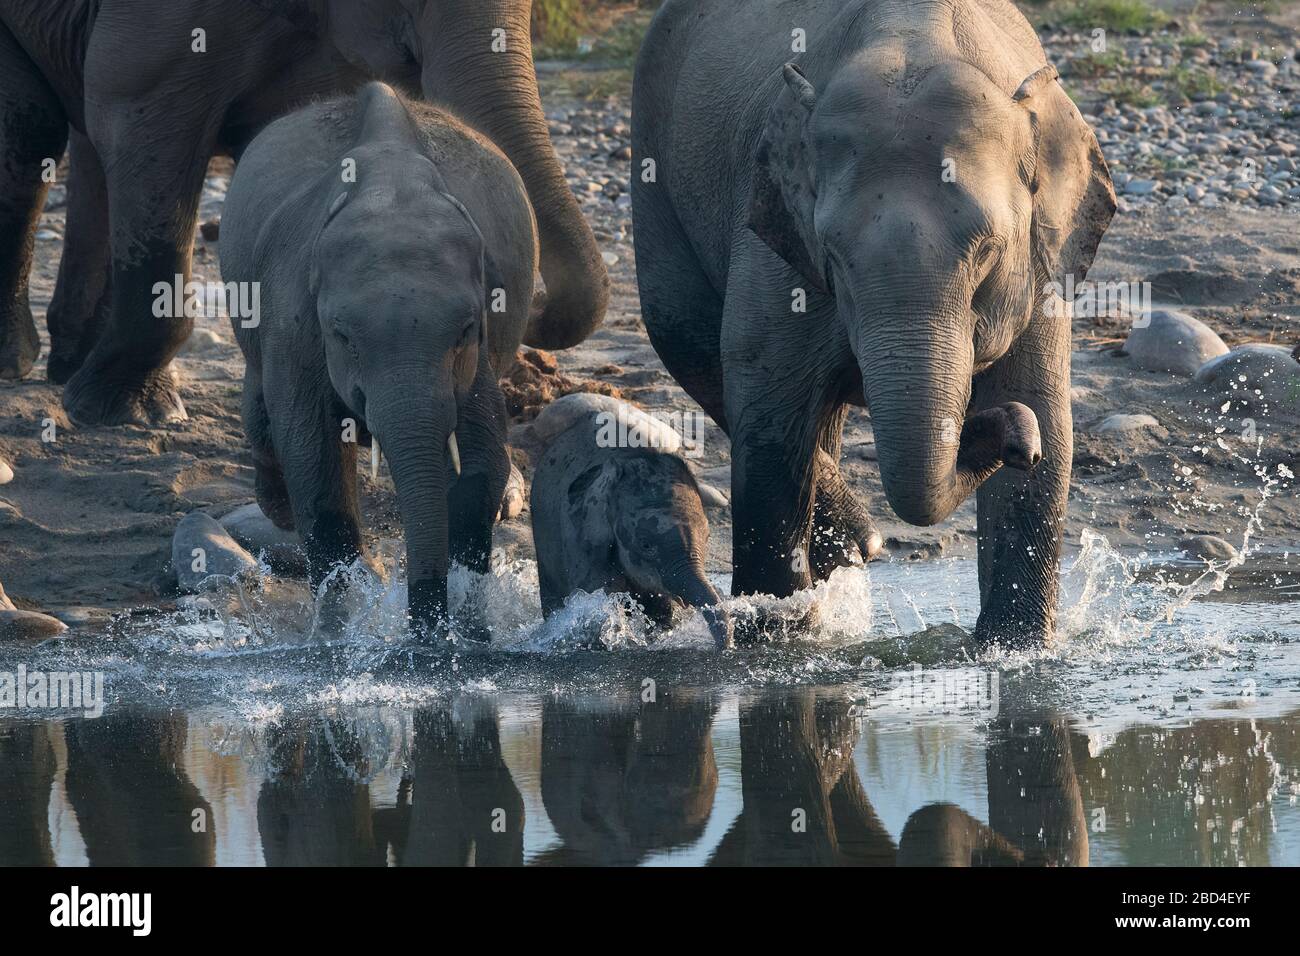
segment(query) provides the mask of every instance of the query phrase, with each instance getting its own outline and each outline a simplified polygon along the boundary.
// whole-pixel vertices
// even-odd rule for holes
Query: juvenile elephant
[[[917,525],[937,524],[978,488],[980,639],[1040,643],[1053,628],[1058,558],[1072,457],[1069,312],[1054,290],[1068,273],[1081,282],[1115,209],[1114,187],[1095,138],[1047,65],[1033,29],[1006,0],[832,0],[737,4],[731,0],[668,0],[652,24],[638,62],[633,106],[635,243],[644,321],[664,365],[729,434],[732,442],[734,592],[785,595],[806,587],[827,563],[806,561],[814,516],[861,538],[837,463],[846,402],[870,407],[885,495],[900,518]]]
[[[510,469],[505,449],[506,413],[497,378],[520,344],[528,312],[537,254],[536,228],[523,183],[505,156],[483,137],[436,107],[403,100],[388,86],[376,82],[352,97],[314,105],[273,123],[248,149],[230,186],[220,250],[226,282],[261,283],[261,313],[256,323],[231,319],[247,363],[242,415],[255,462],[258,504],[280,528],[297,528],[304,541],[311,584],[318,589],[332,568],[362,555],[357,496],[355,432],[374,434],[389,461],[405,526],[410,617],[417,629],[433,633],[445,621],[449,553],[474,570],[486,572],[494,521]],[[355,177],[342,176],[343,159],[354,160]]]
[[[599,440],[602,430],[601,413],[594,413],[575,422],[548,445],[534,475],[531,496],[532,523],[543,612],[546,616],[563,607],[567,598],[577,591],[631,594],[653,620],[664,626],[670,625],[675,605],[701,607],[719,649],[732,645],[732,624],[704,570],[709,530],[698,486],[686,463],[676,455],[656,447],[622,447]]]
[[[169,363],[189,334],[194,320],[184,314],[155,316],[156,284],[188,276],[199,195],[210,155],[239,154],[265,124],[314,98],[350,92],[369,79],[382,79],[445,106],[499,145],[523,177],[538,219],[546,300],[527,327],[527,341],[542,348],[566,348],[584,339],[603,319],[609,283],[597,246],[549,142],[532,63],[529,0],[171,0],[165,4],[125,0],[5,0],[0,5],[0,378],[22,379],[38,356],[39,340],[28,302],[28,276],[49,174],[71,138],[67,232],[57,288],[47,316],[51,339],[49,378],[67,384],[62,402],[73,420],[82,425],[158,424],[186,418]]]

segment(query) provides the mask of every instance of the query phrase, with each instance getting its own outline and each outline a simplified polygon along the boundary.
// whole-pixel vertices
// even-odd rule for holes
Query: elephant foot
[[[1054,634],[1054,629],[1050,622],[1045,622],[1039,615],[1020,615],[1013,611],[1004,611],[989,609],[981,612],[972,637],[979,647],[997,646],[1014,650],[1031,650],[1043,648],[1049,644]]]
[[[457,647],[459,635],[453,629],[450,622],[446,618],[430,621],[417,621],[413,619],[408,624],[413,641],[422,648],[436,654],[449,656],[454,653]]]
[[[473,646],[485,647],[491,644],[491,632],[486,621],[481,614],[475,614],[469,618],[457,621],[455,628],[455,638],[457,643]]]
[[[447,610],[447,581],[445,577],[438,580],[408,582],[408,624],[411,633],[416,642],[428,648],[449,651],[454,648],[456,635],[453,631]]]
[[[29,374],[40,353],[40,343],[39,334],[29,309],[24,307],[6,321],[0,321],[0,329],[4,329],[3,341],[0,341],[0,379],[17,381]]]
[[[862,565],[877,558],[884,550],[883,536],[869,520],[864,526],[846,528],[839,525],[815,526],[811,534],[809,556],[812,572],[816,580],[825,580],[836,568]]]
[[[363,554],[352,562],[340,561],[333,564],[331,571],[319,582],[313,584],[313,591],[316,596],[315,633],[328,641],[345,635],[348,625],[364,602],[366,592],[374,592],[385,586],[385,577],[377,563],[369,555]]]
[[[733,610],[731,614],[732,632],[735,647],[752,647],[764,644],[804,637],[821,622],[821,615],[814,605],[803,613],[762,609],[749,613]]]
[[[859,566],[878,557],[884,550],[883,537],[869,514],[835,469],[824,468],[820,477],[809,550],[810,567],[815,580],[824,580],[838,567]]]
[[[47,378],[51,383],[64,385],[68,383],[84,364],[90,352],[90,348],[82,348],[70,353],[56,349],[52,349],[47,362]]]
[[[72,422],[81,427],[136,425],[154,427],[187,420],[187,415],[179,394],[175,375],[169,366],[126,381],[110,370],[88,365],[77,372],[64,389],[63,404]]]

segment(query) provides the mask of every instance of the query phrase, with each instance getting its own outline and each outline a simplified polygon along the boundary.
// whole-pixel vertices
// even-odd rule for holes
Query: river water
[[[1300,865],[1300,596],[1295,555],[1254,552],[1251,564],[1214,572],[1160,555],[1122,556],[1087,531],[1062,574],[1060,640],[1039,652],[979,651],[966,638],[979,606],[973,561],[890,562],[840,571],[816,593],[781,602],[736,602],[733,611],[801,618],[815,596],[820,622],[786,640],[718,656],[698,615],[661,636],[617,596],[580,596],[560,615],[541,625],[532,564],[503,562],[485,579],[456,576],[452,607],[471,610],[493,633],[493,645],[435,655],[401,638],[402,586],[358,586],[347,636],[324,643],[311,637],[311,603],[290,588],[222,589],[175,614],[125,616],[103,635],[0,651],[0,675],[102,674],[103,705],[70,710],[10,705],[0,712],[0,864],[483,865],[593,864]]]

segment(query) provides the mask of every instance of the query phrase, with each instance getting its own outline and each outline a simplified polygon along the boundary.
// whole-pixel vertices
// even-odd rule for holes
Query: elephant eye
[[[1003,248],[1003,241],[998,236],[987,236],[979,242],[971,261],[974,269],[982,278],[992,267]]]
[[[823,275],[827,294],[834,298],[835,293],[834,274],[834,263],[831,255],[827,254],[823,266]]]

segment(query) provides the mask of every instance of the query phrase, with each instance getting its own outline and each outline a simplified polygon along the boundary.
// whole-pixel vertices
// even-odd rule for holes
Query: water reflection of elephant
[[[267,866],[341,866],[384,865],[384,856],[374,837],[369,789],[364,781],[369,771],[368,760],[348,719],[324,716],[290,719],[268,732],[270,767],[257,801],[257,821]]]
[[[211,808],[185,771],[185,751],[188,728],[184,712],[115,712],[96,719],[72,720],[63,725],[67,751],[66,790],[75,815],[91,866],[201,866],[214,864],[216,843]]]
[[[50,740],[51,725],[37,722],[19,723],[0,724],[0,866],[47,866],[55,863],[47,820],[49,798],[56,768],[54,750]]]
[[[369,786],[370,760],[351,721],[340,717],[314,717],[289,723],[276,731],[272,752],[274,769],[265,782],[258,800],[258,823],[267,865],[383,865],[390,860],[399,865],[522,865],[523,801],[502,759],[494,707],[487,703],[463,702],[454,708],[449,704],[416,711],[410,771],[401,779],[394,808],[373,808]]]
[[[1062,718],[1048,715],[995,721],[990,730],[986,752],[989,822],[987,826],[952,804],[931,804],[912,813],[899,840],[898,865],[925,866],[1005,866],[1036,865],[1087,866],[1089,858],[1088,829],[1074,764],[1068,723]]]
[[[742,809],[710,857],[710,865],[983,865],[1086,864],[1087,834],[1065,721],[1055,718],[1001,723],[992,729],[987,754],[989,826],[950,804],[931,804],[912,813],[897,847],[871,805],[852,760],[860,728],[845,699],[818,695],[812,688],[761,693],[741,702],[739,711]],[[620,707],[550,697],[543,705],[541,789],[546,811],[563,844],[537,861],[544,864],[629,865],[644,861],[651,851],[686,845],[700,839],[712,811],[718,777],[711,740],[714,705],[705,698],[666,697],[661,691],[658,702]]]
[[[858,729],[845,700],[818,698],[811,689],[770,693],[740,705],[743,810],[712,855],[711,865],[893,865],[896,847],[870,804],[852,762]]]
[[[399,865],[518,866],[523,862],[524,804],[502,756],[495,705],[476,697],[455,707],[426,708],[416,712],[412,769],[400,791],[396,808],[376,817],[376,827],[391,845],[394,858]]]
[[[541,791],[547,814],[563,843],[536,861],[539,865],[634,865],[654,851],[691,844],[700,837],[711,813],[718,777],[710,736],[715,706],[709,698],[671,696],[660,691],[655,702],[624,706],[590,705],[568,698],[550,697],[542,704]]]
[[[1087,865],[1087,829],[1071,754],[1068,724],[1060,718],[1002,721],[991,728],[986,756],[990,824],[984,825],[953,804],[931,803],[911,813],[896,847],[874,811],[852,762],[860,727],[843,699],[817,697],[812,690],[767,694],[740,706],[743,811],[713,855],[714,864],[891,865],[973,866],[986,865]]]

